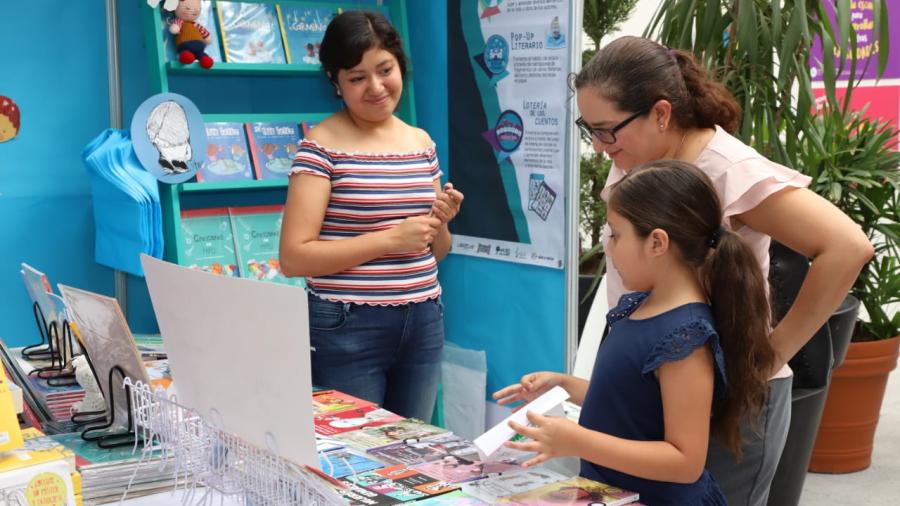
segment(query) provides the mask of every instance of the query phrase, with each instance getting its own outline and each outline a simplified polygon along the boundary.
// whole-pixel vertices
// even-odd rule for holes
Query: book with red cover
[[[315,429],[316,434],[328,436],[360,429],[364,427],[374,427],[402,420],[402,417],[386,410],[372,406],[365,406],[336,412],[319,414],[314,417]]]
[[[355,408],[371,407],[373,408],[377,407],[375,403],[354,397],[336,390],[326,390],[313,393],[313,411],[316,416],[326,413],[332,413]]]

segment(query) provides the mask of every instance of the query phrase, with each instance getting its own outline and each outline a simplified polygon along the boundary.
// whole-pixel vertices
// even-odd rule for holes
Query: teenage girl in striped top
[[[406,61],[398,33],[382,14],[363,11],[347,11],[334,18],[327,28],[320,49],[320,60],[326,75],[347,107],[318,124],[300,144],[291,173],[281,238],[280,262],[286,276],[307,276],[312,354],[313,383],[373,401],[403,416],[429,420],[434,404],[444,337],[437,264],[447,253],[452,240],[446,224],[457,215],[464,196],[450,184],[440,187],[440,170],[434,143],[425,131],[408,125],[394,115],[402,93]]]

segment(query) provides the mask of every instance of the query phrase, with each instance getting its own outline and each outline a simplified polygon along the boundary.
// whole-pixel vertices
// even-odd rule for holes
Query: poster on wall
[[[449,0],[448,7],[449,124],[450,179],[466,196],[465,204],[450,226],[453,234],[453,253],[558,268],[563,268],[565,252],[565,161],[568,126],[567,112],[570,39],[568,32],[570,2],[566,0]]]
[[[875,16],[875,3],[867,0],[850,0],[850,22],[856,31],[857,79],[877,79],[878,61],[884,42],[879,40],[874,24]],[[880,21],[887,26],[888,48],[896,48],[900,43],[900,25],[897,21],[900,17],[900,0],[884,0],[889,17]],[[813,42],[810,55],[811,76],[815,82],[824,80],[822,68],[824,58],[821,40],[817,38]],[[882,79],[900,79],[900,51],[894,50],[888,52],[888,59]],[[830,2],[825,2],[824,6],[833,24],[837,26],[834,9]],[[850,76],[849,60],[838,77],[839,80],[845,80]],[[839,62],[835,55],[834,59],[837,70]]]
[[[20,111],[17,104],[10,98],[0,94],[0,143],[11,140],[17,136],[20,128]]]

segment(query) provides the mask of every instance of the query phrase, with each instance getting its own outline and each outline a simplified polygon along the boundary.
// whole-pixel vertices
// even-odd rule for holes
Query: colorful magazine
[[[503,498],[520,493],[529,491],[550,483],[564,480],[566,477],[558,473],[548,470],[538,468],[525,470],[515,473],[497,475],[481,480],[464,483],[461,489],[468,495],[490,504],[497,504]]]
[[[407,419],[375,427],[369,427],[358,430],[335,435],[334,438],[339,440],[353,447],[367,451],[373,449],[395,444],[402,441],[421,440],[428,439],[448,433],[445,429],[433,426],[416,419]]]
[[[240,272],[237,263],[237,259],[231,223],[227,208],[212,208],[182,211],[181,215],[182,243],[182,264],[190,268],[218,275],[238,277]]]
[[[205,53],[212,58],[214,62],[223,62],[220,47],[220,39],[212,0],[201,0],[201,13],[195,22],[201,25],[208,30],[211,38],[211,43],[205,47]],[[162,37],[164,49],[168,61],[173,62],[180,62],[175,47],[175,36],[169,32],[169,28],[174,19],[174,14],[163,10],[162,15]]]
[[[319,58],[319,48],[327,26],[331,20],[339,14],[340,9],[335,6],[310,6],[290,4],[282,4],[277,6],[288,64],[297,64],[320,65]]]
[[[246,129],[250,144],[254,167],[257,179],[281,179],[286,178],[292,166],[301,136],[298,124],[290,122],[257,122],[247,123]]]
[[[257,206],[251,207],[229,208],[235,244],[236,255],[241,277],[251,279],[269,281],[301,287],[305,286],[303,278],[288,278],[281,273],[279,261],[279,244],[283,210],[282,206]]]
[[[217,0],[216,5],[221,31],[226,61],[233,63],[267,63],[282,64],[286,61],[275,4],[257,3],[249,3]]]
[[[390,504],[389,500],[400,502],[415,500],[452,491],[458,488],[412,469],[401,465],[388,467],[345,477],[340,480],[351,486],[351,490],[359,493],[359,489],[387,499],[376,500],[375,504]],[[372,504],[363,500],[361,504]],[[345,495],[352,501],[354,497]]]
[[[210,122],[205,124],[207,139],[207,157],[196,173],[198,182],[248,180],[253,180],[253,173],[243,124],[235,122]]]
[[[385,464],[350,449],[340,449],[319,454],[320,468],[326,474],[334,478],[342,478],[357,473],[361,473],[372,470],[383,468]]]
[[[325,390],[313,393],[313,412],[314,416],[319,416],[323,414],[333,413],[350,409],[371,407],[372,408],[377,407],[375,403],[354,397],[348,394],[335,390]]]
[[[438,460],[449,455],[460,457],[467,460],[479,460],[478,452],[471,442],[462,439],[450,432],[443,435],[421,441],[405,441],[381,448],[371,450],[370,453],[383,461],[395,464],[415,465]]]
[[[576,477],[540,486],[532,490],[520,493],[504,498],[500,502],[506,504],[513,504],[521,506],[540,506],[552,504],[622,506],[634,503],[640,496],[636,493],[581,477]]]
[[[402,420],[403,418],[387,410],[373,407],[361,407],[338,412],[319,415],[314,417],[315,433],[322,435],[333,435],[356,430],[366,427],[374,427]]]
[[[488,504],[466,494],[462,490],[459,490],[422,500],[415,503],[416,506],[489,506]]]

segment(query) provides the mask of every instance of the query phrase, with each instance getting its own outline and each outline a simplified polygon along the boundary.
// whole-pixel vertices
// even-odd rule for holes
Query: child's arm
[[[539,453],[524,465],[532,466],[554,457],[576,456],[605,467],[646,479],[679,483],[693,483],[699,478],[704,469],[708,446],[711,407],[713,391],[713,359],[708,347],[704,345],[682,360],[664,363],[657,371],[661,388],[665,425],[665,439],[661,441],[641,441],[627,440],[587,429],[565,418],[541,416],[534,413],[527,413],[533,428],[510,422],[511,428],[534,441],[521,443],[506,442],[508,447]]]
[[[491,395],[499,405],[505,405],[517,402],[528,403],[555,386],[562,386],[570,395],[569,401],[580,406],[587,391],[588,381],[572,376],[554,372],[542,371],[525,375],[521,378],[520,383],[507,386]],[[522,407],[521,405],[516,407],[514,411]]]

